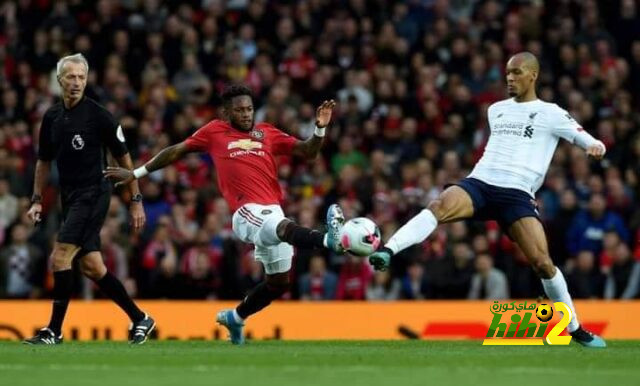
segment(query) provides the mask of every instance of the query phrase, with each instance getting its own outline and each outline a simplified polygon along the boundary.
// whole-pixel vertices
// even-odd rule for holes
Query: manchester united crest
[[[251,136],[256,139],[261,140],[264,138],[264,132],[261,130],[255,129],[250,132],[250,134]]]

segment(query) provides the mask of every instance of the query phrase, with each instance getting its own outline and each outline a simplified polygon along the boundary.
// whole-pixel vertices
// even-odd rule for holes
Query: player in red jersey
[[[327,212],[327,233],[305,228],[286,218],[278,203],[281,192],[277,177],[277,166],[274,157],[280,155],[294,155],[312,159],[317,156],[324,140],[325,130],[330,121],[335,100],[324,101],[316,110],[316,129],[312,137],[302,142],[265,122],[254,123],[254,109],[251,91],[247,86],[235,85],[227,88],[222,95],[224,120],[213,120],[199,129],[185,141],[165,148],[144,165],[133,171],[122,168],[108,167],[103,174],[119,182],[115,185],[128,183],[174,162],[190,152],[208,152],[213,160],[216,169],[220,190],[234,213],[232,221],[234,233],[241,240],[255,245],[255,258],[263,263],[266,275],[265,281],[254,288],[236,309],[219,311],[217,321],[229,330],[232,343],[239,344],[244,342],[243,333],[244,319],[266,307],[289,290],[289,274],[293,253],[293,246],[303,248],[329,248],[339,253],[343,252],[339,239],[339,231],[345,219],[338,205],[332,205]]]

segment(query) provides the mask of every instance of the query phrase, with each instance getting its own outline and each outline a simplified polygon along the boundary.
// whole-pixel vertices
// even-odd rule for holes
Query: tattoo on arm
[[[157,154],[149,161],[145,165],[148,171],[151,172],[163,168],[172,163],[178,160],[188,153],[194,151],[190,149],[183,142],[175,145],[170,146],[164,149]]]
[[[306,158],[312,159],[317,157],[324,141],[324,137],[320,137],[313,134],[310,138],[304,141],[298,141],[295,146],[293,150],[293,154],[299,156]]]

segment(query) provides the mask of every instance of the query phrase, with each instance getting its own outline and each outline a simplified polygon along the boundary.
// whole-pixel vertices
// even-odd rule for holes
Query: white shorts
[[[278,225],[285,217],[280,205],[271,205],[245,204],[234,213],[232,219],[232,225],[234,233],[241,241],[255,245],[254,255],[256,260],[261,262],[264,266],[266,274],[272,274],[288,272],[291,268],[294,251],[293,247],[289,244],[281,241],[277,236],[276,230]]]

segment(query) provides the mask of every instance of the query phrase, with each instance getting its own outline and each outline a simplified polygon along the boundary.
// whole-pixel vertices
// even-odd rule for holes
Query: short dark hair
[[[225,88],[221,95],[223,105],[227,105],[231,103],[232,99],[238,96],[248,96],[253,99],[253,94],[251,90],[247,85],[241,84],[231,84]]]

